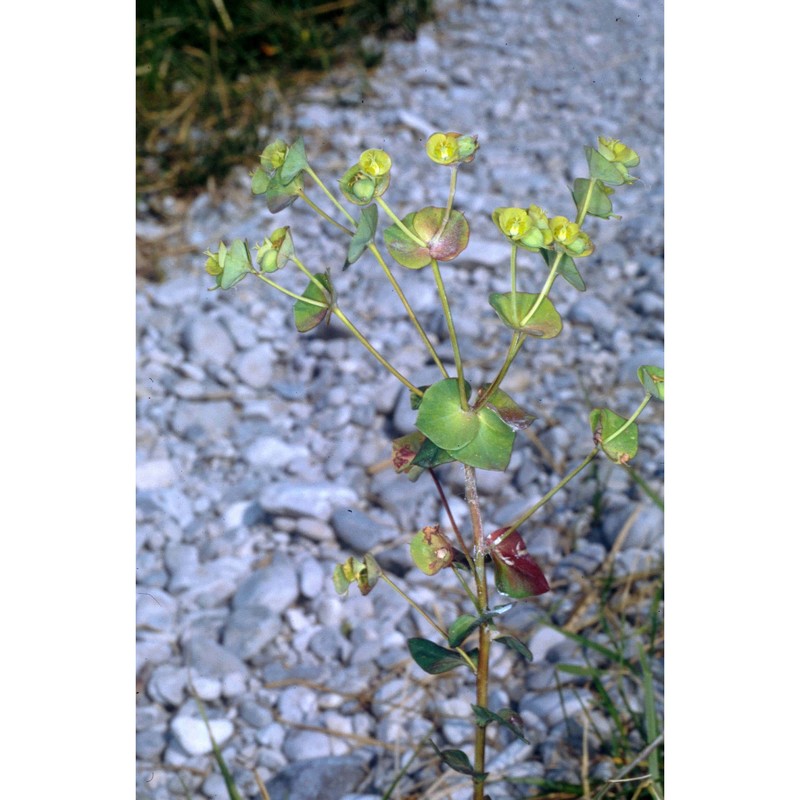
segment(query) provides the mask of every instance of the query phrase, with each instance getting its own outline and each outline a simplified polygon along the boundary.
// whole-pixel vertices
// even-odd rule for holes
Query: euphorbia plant
[[[280,140],[267,145],[252,176],[253,193],[265,196],[269,209],[277,214],[300,198],[344,236],[343,271],[369,251],[382,270],[442,377],[432,385],[418,386],[401,373],[354,324],[335,292],[336,275],[330,270],[313,272],[299,257],[289,226],[276,229],[254,248],[239,239],[208,254],[206,268],[220,289],[229,289],[250,275],[293,299],[294,324],[301,333],[338,320],[408,391],[417,430],[392,442],[392,462],[401,479],[416,481],[424,471],[430,474],[453,529],[445,533],[438,524],[425,524],[415,533],[409,532],[411,559],[420,570],[433,578],[443,570],[452,570],[462,587],[470,610],[443,627],[412,601],[369,553],[353,555],[336,567],[333,578],[336,590],[343,596],[354,583],[365,596],[382,580],[414,606],[438,636],[436,641],[415,636],[407,642],[412,659],[427,673],[438,674],[464,667],[475,675],[473,758],[461,750],[433,747],[447,766],[472,778],[474,800],[486,798],[486,727],[496,723],[525,741],[521,720],[512,708],[489,708],[490,647],[506,647],[529,662],[533,656],[523,641],[500,631],[502,615],[517,601],[532,599],[549,591],[548,579],[528,552],[520,527],[601,453],[623,468],[637,454],[638,442],[637,419],[652,398],[664,401],[664,370],[647,364],[637,371],[645,393],[641,403],[627,418],[605,407],[591,410],[586,430],[588,452],[584,460],[508,526],[490,532],[484,528],[475,469],[504,471],[508,466],[517,432],[530,426],[535,417],[503,390],[502,384],[516,356],[529,340],[554,338],[562,332],[562,320],[549,295],[559,275],[580,292],[587,288],[576,261],[591,256],[596,248],[584,226],[588,216],[611,218],[613,188],[635,182],[628,169],[640,163],[636,153],[620,141],[599,137],[597,148],[586,147],[588,177],[576,179],[572,190],[575,215],[550,215],[539,205],[497,207],[490,216],[509,247],[509,291],[491,293],[487,300],[509,332],[507,352],[491,381],[475,386],[465,376],[456,325],[439,263],[455,260],[469,244],[470,227],[465,215],[454,207],[459,170],[473,161],[479,148],[476,136],[438,132],[427,139],[426,152],[431,161],[450,170],[449,194],[445,207],[427,206],[400,217],[385,200],[391,185],[392,159],[381,149],[367,149],[339,179],[339,191],[358,212],[357,217],[331,192],[308,163],[302,137],[290,145]],[[447,326],[455,374],[451,375],[376,244],[381,210],[389,221],[380,234],[391,258],[403,268],[420,272],[429,266]],[[453,516],[435,468],[453,461],[462,464],[471,531],[462,531]],[[530,286],[518,273],[518,258],[536,253],[544,261],[547,276],[540,286]],[[302,271],[308,283],[301,295],[275,281],[274,274],[289,265]],[[333,208],[329,214],[306,190],[310,182]],[[500,602],[494,601],[489,584],[489,565]]]

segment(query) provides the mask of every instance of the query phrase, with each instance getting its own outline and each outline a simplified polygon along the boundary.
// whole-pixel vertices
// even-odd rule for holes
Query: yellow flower
[[[426,151],[428,155],[435,163],[447,165],[453,163],[458,160],[459,154],[459,138],[460,134],[452,133],[443,133],[439,132],[431,135],[427,141],[426,146]]]
[[[359,164],[362,170],[367,174],[373,177],[378,177],[388,173],[392,165],[391,157],[385,151],[378,149],[370,149],[363,152],[359,159]]]
[[[288,146],[285,141],[279,139],[268,145],[263,151],[260,157],[261,166],[266,172],[270,173],[282,166],[285,161],[288,150]]]
[[[636,167],[640,162],[638,154],[619,140],[603,137],[598,137],[598,152],[605,157],[608,161],[622,164],[626,167]]]
[[[510,207],[496,210],[497,216],[496,223],[504,235],[514,240],[522,238],[531,228],[533,223],[527,212],[523,208]]]

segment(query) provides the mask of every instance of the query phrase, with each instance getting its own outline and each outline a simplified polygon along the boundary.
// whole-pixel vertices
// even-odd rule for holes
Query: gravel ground
[[[433,722],[439,746],[467,746],[471,713],[460,676],[433,680],[411,662],[404,641],[428,631],[383,584],[368,597],[337,598],[330,577],[334,563],[370,547],[415,600],[446,621],[463,612],[453,585],[445,579],[435,594],[431,580],[409,568],[408,533],[441,517],[429,482],[410,483],[386,467],[390,439],[412,429],[406,394],[338,325],[300,337],[293,328],[290,305],[255,281],[244,281],[234,291],[209,293],[202,250],[241,236],[255,243],[280,225],[291,224],[300,257],[313,269],[332,268],[341,305],[397,367],[419,385],[437,377],[376,266],[366,258],[340,274],[346,242],[298,204],[274,219],[241,171],[221,188],[184,204],[172,200],[169,223],[141,216],[137,232],[146,252],[159,253],[165,282],[141,285],[137,294],[137,678],[137,798],[226,797],[190,687],[203,699],[215,735],[246,797],[256,797],[255,768],[276,800],[377,798]],[[310,162],[330,185],[367,147],[384,147],[395,162],[387,201],[401,213],[446,201],[447,171],[431,168],[423,143],[435,129],[478,134],[481,147],[475,162],[461,170],[456,204],[471,221],[470,248],[443,268],[472,385],[493,375],[508,339],[485,296],[507,288],[507,252],[490,219],[494,207],[538,203],[552,213],[572,213],[568,184],[586,172],[583,150],[598,134],[618,137],[640,152],[639,182],[613,196],[618,220],[587,223],[598,249],[581,267],[589,291],[581,293],[559,280],[551,293],[565,324],[561,336],[526,348],[503,387],[537,415],[532,438],[519,437],[508,472],[478,474],[487,524],[502,525],[537,500],[588,453],[586,411],[600,404],[628,414],[642,399],[635,368],[644,363],[663,364],[663,157],[662,4],[631,0],[521,3],[508,0],[440,4],[438,21],[423,27],[416,41],[387,43],[381,67],[368,73],[346,66],[309,89],[263,138],[304,136]],[[592,573],[611,561],[620,575],[660,569],[663,517],[622,471],[601,463],[591,479],[575,481],[522,532],[555,588],[542,602],[518,605],[506,622],[532,648],[535,664],[528,669],[508,653],[497,653],[492,708],[510,704],[520,712],[530,744],[492,733],[489,769],[511,775],[579,781],[583,704],[589,703],[589,686],[560,676],[569,691],[559,696],[553,664],[581,660],[581,652],[565,637],[535,623],[541,618],[569,621]],[[659,492],[663,476],[662,407],[652,403],[642,419],[637,472]],[[444,343],[446,336],[429,271],[396,273],[426,326]],[[611,774],[597,737],[605,722],[593,711],[597,728],[589,738],[595,776]],[[456,773],[428,797],[469,797]],[[440,477],[454,495],[463,490],[458,469],[445,466]],[[525,796],[507,781],[491,789],[494,799]],[[539,258],[520,259],[523,281]],[[453,510],[463,520],[467,507],[456,495]]]

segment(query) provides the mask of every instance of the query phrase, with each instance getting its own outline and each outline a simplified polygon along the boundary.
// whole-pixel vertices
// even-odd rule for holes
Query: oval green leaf
[[[477,412],[478,428],[476,434],[468,444],[461,448],[449,450],[450,455],[462,463],[482,469],[499,471],[503,471],[507,468],[515,439],[515,431],[505,423],[493,409],[486,407]]]
[[[285,186],[291,182],[305,169],[309,166],[307,160],[305,150],[303,137],[299,137],[288,149],[284,162],[277,174],[280,174],[280,180]]]
[[[572,258],[563,252],[557,266],[556,272],[575,288],[582,292],[586,290],[586,285]],[[541,253],[549,268],[553,266],[552,265],[559,254],[553,251],[542,250]]]
[[[607,408],[594,408],[590,414],[589,419],[595,443],[600,445],[609,459],[619,464],[625,464],[635,457],[638,449],[638,426],[634,423],[628,426],[622,433],[617,433],[628,421]]]
[[[330,313],[333,303],[333,290],[328,276],[323,273],[319,273],[314,276],[324,288],[324,292],[315,281],[310,281],[302,296],[316,302],[312,303],[299,300],[294,303],[294,321],[298,332],[306,332],[311,330],[321,323]]]
[[[461,407],[457,378],[448,378],[430,386],[425,392],[419,407],[416,423],[416,427],[435,444],[445,450],[450,451],[464,447],[476,437],[480,428],[479,415],[470,410],[464,411]]]
[[[614,190],[606,186],[601,180],[596,180],[592,187],[586,213],[595,216],[605,219],[612,217],[619,219],[617,215],[612,214],[612,203],[609,196]],[[576,178],[572,194],[577,210],[580,211],[584,207],[591,183],[589,179],[583,178]]]
[[[637,371],[638,377],[644,388],[651,396],[664,403],[664,369],[656,366],[647,365],[640,367]]]
[[[611,185],[623,185],[625,182],[624,176],[614,164],[608,160],[592,147],[586,146],[585,151],[590,173],[590,176]]]
[[[462,666],[467,666],[467,663],[458,652],[440,646],[428,640],[421,638],[410,638],[407,642],[410,653],[417,665],[429,674],[440,674]],[[477,650],[471,652],[470,656],[474,659],[477,654]]]
[[[506,424],[516,431],[525,429],[529,427],[535,419],[535,416],[524,411],[510,396],[500,389],[496,389],[487,400],[487,407],[495,411]],[[482,392],[489,388],[489,383],[482,387]]]
[[[489,297],[489,302],[505,325],[513,330],[546,339],[556,337],[562,331],[562,320],[549,298],[545,298],[533,317],[523,325],[523,320],[539,298],[538,294],[506,292],[508,293],[492,293]]]
[[[452,647],[460,646],[469,635],[481,625],[481,619],[472,615],[461,615],[452,623],[448,629],[448,644]]]
[[[469,225],[463,214],[459,211],[452,209],[446,224],[442,229],[442,224],[445,217],[446,209],[437,207],[426,207],[414,214],[412,223],[414,232],[424,241],[428,244],[428,253],[438,261],[449,261],[454,259],[466,248],[469,238]]]
[[[253,271],[250,256],[250,251],[245,242],[237,239],[231,245],[226,254],[222,273],[219,277],[219,286],[223,289],[228,289],[232,287],[242,280],[247,274]]]
[[[454,555],[454,551],[452,546],[445,536],[441,533],[439,525],[426,526],[415,534],[410,543],[410,553],[413,561],[420,570],[427,575],[434,575],[452,563]]]
[[[348,251],[345,267],[346,267],[358,260],[365,250],[373,240],[377,226],[378,214],[376,205],[371,205],[362,209],[355,234],[351,240]]]

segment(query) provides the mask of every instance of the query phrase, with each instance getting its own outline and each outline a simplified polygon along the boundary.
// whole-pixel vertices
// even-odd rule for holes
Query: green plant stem
[[[356,227],[356,223],[354,219],[344,207],[327,188],[323,182],[310,166],[306,166],[305,171],[319,187],[332,203],[345,217],[354,227]]]
[[[442,373],[445,378],[449,377],[448,373],[428,336],[410,305],[404,293],[391,272],[382,255],[373,241],[369,244],[368,248],[378,262],[405,309],[408,316],[429,352],[436,365]]]
[[[517,288],[516,265],[516,259],[518,247],[516,244],[512,244],[510,258],[510,275],[512,299],[512,304],[516,312],[516,296]]]
[[[424,393],[412,383],[395,368],[376,350],[338,306],[333,306],[332,312],[347,328],[353,335],[377,361],[413,393],[421,397]]]
[[[527,520],[540,508],[548,502],[559,491],[563,488],[585,468],[587,467],[600,451],[600,447],[596,446],[583,461],[548,492],[534,505],[527,511],[513,522],[511,526],[506,530],[502,536],[497,539],[495,546],[499,545],[503,541],[514,531]]]
[[[431,242],[437,241],[444,231],[450,219],[456,191],[458,170],[458,164],[451,165],[451,174],[450,185],[447,203],[441,223],[434,237],[432,237]]]
[[[626,422],[616,431],[603,441],[607,444],[622,434],[626,429],[632,425],[648,404],[652,397],[649,393],[647,393],[637,409],[632,416],[628,418]]]
[[[400,286],[397,282],[375,244],[371,242],[368,248],[380,265],[402,304],[415,329],[423,341],[434,362],[446,378],[448,374],[433,345],[423,328]],[[353,231],[336,221],[308,197],[305,193],[301,192],[299,196],[317,213],[324,219],[351,237],[355,235]],[[331,201],[350,221],[354,225],[356,224],[353,218],[328,190],[313,170],[309,167],[306,171],[324,192]]]
[[[328,308],[329,306],[322,302],[306,297],[297,294],[285,288],[268,278],[262,273],[253,271],[253,274],[273,288],[294,299],[315,306],[322,308]]]
[[[664,502],[660,496],[651,488],[631,465],[626,466],[631,477],[637,484],[645,494],[660,510],[664,511]]]
[[[582,205],[575,220],[577,225],[581,227],[587,214],[591,196],[595,185],[598,179],[590,177],[587,192]]]
[[[463,411],[468,410],[468,401],[463,372],[463,363],[461,359],[458,341],[450,308],[449,303],[443,281],[437,260],[433,258],[431,265],[447,326],[457,372],[457,376],[461,407]]]
[[[440,626],[406,593],[385,574],[385,572],[381,571],[380,577],[400,595],[404,598],[409,605],[413,608],[448,642],[448,633]],[[468,654],[460,647],[452,648],[461,655],[463,659],[472,670],[476,673],[477,668]]]
[[[392,794],[402,778],[406,773],[413,762],[418,756],[423,747],[427,742],[429,738],[435,731],[435,727],[432,727],[428,733],[421,739],[412,753],[406,762],[396,775],[393,781],[386,791],[382,796],[381,800],[389,800]]]
[[[488,549],[483,528],[474,467],[464,465],[465,481],[465,496],[471,519],[473,530],[476,587],[479,613],[483,615],[488,611],[488,588],[485,564],[486,553]],[[476,704],[483,707],[488,707],[489,673],[489,656],[491,643],[490,626],[488,621],[479,625],[478,660],[476,679]],[[474,770],[479,773],[485,772],[486,728],[475,723],[475,741]],[[473,800],[484,800],[484,782],[473,779]]]
[[[558,252],[548,275],[548,277],[536,301],[530,310],[520,322],[521,326],[526,325],[529,320],[533,317],[548,295],[557,276],[557,269],[564,254],[563,252]]]
[[[464,554],[467,559],[471,572],[474,572],[474,565],[467,546],[462,536],[458,525],[455,520],[443,489],[442,485],[433,469],[430,467],[428,471],[434,483],[441,502],[447,514],[455,535]]]
[[[306,195],[302,190],[298,195],[305,202],[320,216],[328,222],[338,228],[349,236],[353,236],[354,232],[334,219]]]
[[[384,211],[403,232],[417,244],[424,248],[427,248],[428,243],[424,241],[414,232],[406,226],[403,222],[394,212],[383,199],[382,197],[374,198],[378,204]]]

